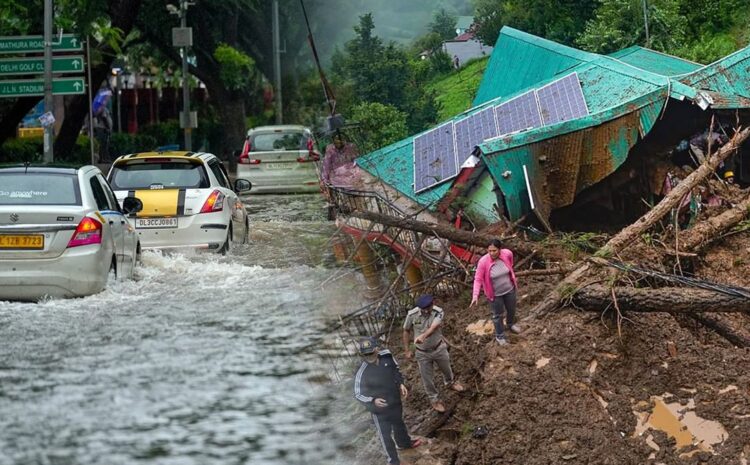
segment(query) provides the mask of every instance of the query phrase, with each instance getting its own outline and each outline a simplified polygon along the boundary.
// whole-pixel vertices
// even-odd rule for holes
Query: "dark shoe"
[[[399,450],[403,450],[414,449],[419,447],[424,444],[424,441],[420,438],[415,438],[414,440],[413,438],[409,447],[401,447],[397,446],[396,448]]]

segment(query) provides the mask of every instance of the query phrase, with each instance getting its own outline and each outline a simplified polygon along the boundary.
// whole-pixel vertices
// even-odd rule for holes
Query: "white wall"
[[[470,59],[488,56],[492,53],[493,47],[482,45],[478,40],[474,39],[464,42],[443,42],[443,50],[445,50],[452,60],[454,56],[458,56],[460,62],[460,66],[462,66]]]

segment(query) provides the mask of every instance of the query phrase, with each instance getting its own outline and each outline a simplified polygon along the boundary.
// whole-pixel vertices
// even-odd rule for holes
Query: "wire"
[[[611,267],[627,272],[634,272],[645,276],[657,278],[670,282],[681,284],[685,286],[704,289],[735,297],[750,299],[750,289],[717,283],[697,278],[666,273],[655,270],[646,269],[633,265],[613,260],[608,260],[606,264]]]

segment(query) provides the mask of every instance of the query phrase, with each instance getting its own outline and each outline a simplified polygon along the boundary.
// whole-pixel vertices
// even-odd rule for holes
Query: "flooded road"
[[[297,196],[247,197],[246,203],[251,216],[250,244],[233,248],[228,256],[145,253],[137,281],[115,282],[99,295],[73,300],[51,300],[35,304],[0,302],[0,465],[21,464],[256,464],[260,465],[321,464],[334,460],[338,440],[329,425],[330,387],[325,381],[329,366],[311,350],[320,338],[323,318],[357,307],[362,282],[356,274],[341,275],[331,254],[330,239],[336,228],[325,219],[324,203],[319,195]]]

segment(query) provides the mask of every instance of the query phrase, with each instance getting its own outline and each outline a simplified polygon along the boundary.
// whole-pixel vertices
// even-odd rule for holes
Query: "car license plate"
[[[266,163],[264,164],[267,169],[285,169],[289,168],[289,164],[283,163]]]
[[[44,235],[0,235],[0,249],[44,249]]]
[[[136,228],[146,229],[149,228],[178,228],[178,217],[167,217],[165,218],[136,218]]]

